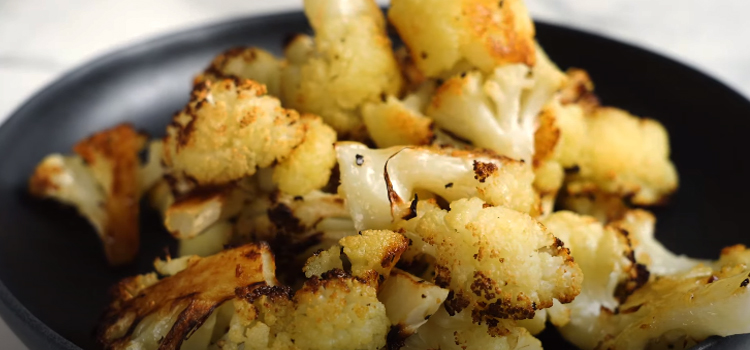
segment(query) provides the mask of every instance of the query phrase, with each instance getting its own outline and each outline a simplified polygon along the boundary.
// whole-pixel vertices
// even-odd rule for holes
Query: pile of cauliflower
[[[304,8],[315,35],[291,36],[280,58],[256,46],[233,48],[221,54],[195,80],[188,104],[171,119],[164,138],[150,140],[131,125],[119,125],[78,142],[72,155],[52,154],[41,161],[29,182],[30,193],[74,206],[98,233],[110,265],[128,264],[137,257],[139,202],[143,197],[162,216],[167,231],[180,242],[178,251],[153,263],[156,271],[125,279],[113,288],[112,299],[96,335],[105,349],[336,349],[503,350],[543,348],[536,335],[550,325],[580,349],[620,350],[654,348],[685,349],[711,336],[750,332],[750,251],[743,246],[726,247],[716,261],[696,260],[667,251],[654,237],[655,217],[646,209],[666,202],[679,183],[670,155],[668,133],[658,121],[638,117],[620,109],[600,105],[587,72],[575,68],[563,73],[536,42],[534,26],[522,0],[392,0],[386,18],[373,0],[304,0]],[[385,28],[390,22],[405,46],[394,49]]]

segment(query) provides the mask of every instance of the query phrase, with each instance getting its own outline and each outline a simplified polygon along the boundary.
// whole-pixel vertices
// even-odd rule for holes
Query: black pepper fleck
[[[445,186],[446,189],[451,188],[452,188],[454,184],[451,182],[452,183],[447,183]]]
[[[364,157],[362,155],[358,154],[356,156],[356,161],[355,159],[356,165],[361,166],[364,162]]]

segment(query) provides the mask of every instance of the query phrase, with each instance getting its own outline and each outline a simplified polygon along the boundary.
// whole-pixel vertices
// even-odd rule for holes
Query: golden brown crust
[[[274,266],[264,266],[263,254],[270,254],[270,248],[264,244],[249,244],[241,247],[224,251],[211,257],[189,260],[187,269],[144,288],[139,287],[143,282],[143,277],[136,277],[123,280],[115,288],[113,294],[114,299],[100,324],[98,339],[106,349],[122,349],[126,344],[139,322],[149,315],[175,307],[184,307],[171,329],[160,345],[160,349],[177,349],[190,332],[198,328],[214,309],[226,301],[235,298],[238,291],[248,294],[247,287],[265,285],[264,270],[273,270]]]
[[[102,233],[102,239],[106,255],[110,264],[119,265],[131,262],[136,256],[139,246],[139,229],[138,225],[139,209],[138,201],[139,197],[138,168],[140,164],[138,153],[145,144],[145,138],[134,130],[130,124],[122,124],[113,128],[99,132],[81,141],[74,146],[74,151],[80,155],[93,170],[100,167],[108,170],[111,174],[111,184],[104,184],[105,189],[109,191],[105,204],[107,215],[107,222]]]
[[[42,163],[37,167],[29,180],[29,190],[32,195],[40,197],[44,197],[48,193],[59,190],[59,187],[53,179],[57,175],[61,174],[64,170],[60,167],[53,164],[46,164]]]
[[[527,20],[518,16],[517,12],[517,4],[521,0],[506,0],[502,1],[490,0],[470,0],[463,2],[463,11],[469,24],[468,28],[474,37],[480,38],[482,44],[493,59],[497,65],[516,63],[523,63],[530,66],[535,65],[535,49],[533,41],[528,38],[534,38],[534,29],[532,24],[530,33],[526,31],[519,31],[518,28],[524,26],[520,21]],[[496,17],[499,11],[502,21],[498,22]]]
[[[566,72],[567,76],[567,82],[560,91],[560,102],[563,104],[568,104],[575,103],[580,105],[587,114],[591,113],[596,108],[600,105],[599,99],[594,92],[594,85],[589,75],[585,70],[577,68],[571,68]]]
[[[539,126],[534,135],[534,148],[535,152],[533,158],[533,164],[535,168],[539,167],[543,162],[553,157],[555,149],[561,137],[561,130],[556,124],[554,113],[548,109],[542,111],[539,117]]]

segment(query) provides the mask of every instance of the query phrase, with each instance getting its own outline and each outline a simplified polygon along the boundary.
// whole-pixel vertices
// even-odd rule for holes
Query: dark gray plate
[[[92,334],[97,319],[106,303],[108,287],[123,277],[152,270],[151,263],[171,242],[153,214],[146,214],[142,222],[141,259],[133,266],[114,271],[106,266],[98,239],[89,225],[71,209],[30,198],[25,191],[27,178],[38,161],[49,152],[68,152],[75,141],[95,131],[127,120],[154,135],[162,135],[171,114],[186,102],[193,75],[207,65],[212,57],[223,50],[236,45],[257,45],[279,53],[285,34],[309,30],[301,12],[236,20],[166,36],[117,51],[74,70],[26,102],[0,129],[0,314],[31,349],[96,349]],[[669,207],[658,211],[658,237],[672,250],[698,257],[715,258],[722,247],[736,243],[750,243],[740,223],[747,211],[746,198],[750,198],[750,186],[741,185],[750,175],[750,161],[740,155],[745,148],[750,124],[750,103],[735,92],[711,78],[683,65],[649,52],[597,36],[555,26],[538,24],[538,38],[552,58],[564,68],[574,66],[587,68],[597,84],[597,92],[605,103],[623,107],[638,115],[652,116],[664,123],[672,138],[673,156],[681,175],[681,188]],[[748,337],[735,337],[733,341],[724,341],[725,349],[750,349]],[[553,332],[546,332],[542,337],[550,340],[546,349],[566,349]]]

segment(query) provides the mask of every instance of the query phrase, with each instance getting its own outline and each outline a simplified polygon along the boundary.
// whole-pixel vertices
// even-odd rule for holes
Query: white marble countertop
[[[301,8],[301,0],[134,0],[127,1],[102,0],[0,0],[0,123],[32,94],[67,71],[101,54],[151,36],[229,18]],[[750,25],[745,16],[750,10],[750,0],[607,0],[526,0],[533,16],[537,19],[595,32],[650,49],[691,65],[713,76],[750,97]],[[26,349],[0,319],[0,349]]]

